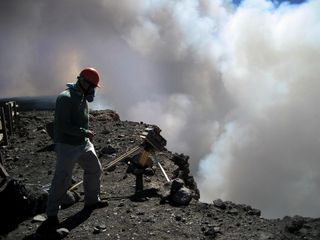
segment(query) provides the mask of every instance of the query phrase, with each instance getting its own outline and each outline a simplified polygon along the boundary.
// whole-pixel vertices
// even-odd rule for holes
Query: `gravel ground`
[[[80,200],[61,210],[58,215],[62,226],[71,230],[65,239],[215,239],[223,240],[242,239],[262,240],[269,239],[286,239],[290,240],[301,239],[320,240],[320,219],[306,218],[299,216],[285,217],[281,219],[263,219],[259,210],[245,204],[238,204],[214,198],[211,204],[199,202],[199,193],[195,182],[189,172],[188,157],[166,150],[157,153],[157,157],[171,179],[178,176],[183,179],[186,185],[191,191],[193,198],[188,206],[179,206],[161,201],[165,191],[166,180],[159,168],[155,168],[154,176],[144,176],[144,198],[140,199],[132,198],[135,191],[135,176],[127,172],[127,158],[111,170],[105,171],[102,181],[102,197],[107,198],[110,206],[88,213],[83,210],[83,190],[81,185],[76,191]],[[13,188],[19,186],[24,198],[17,201],[12,195],[6,197],[7,192],[1,188],[0,208],[1,214],[0,239],[43,239],[35,233],[40,223],[34,219],[35,215],[43,213],[45,193],[43,189],[50,183],[54,173],[55,155],[52,149],[52,141],[46,130],[46,124],[53,120],[53,111],[30,111],[22,112],[14,134],[10,138],[10,146],[0,148],[4,166],[14,181]],[[95,148],[104,167],[117,157],[141,143],[140,133],[149,125],[144,123],[121,121],[116,113],[109,110],[91,112],[91,127],[97,134],[94,140]],[[82,180],[82,170],[77,166],[74,171],[74,182]],[[62,238],[61,236],[48,236],[44,239],[51,239]]]

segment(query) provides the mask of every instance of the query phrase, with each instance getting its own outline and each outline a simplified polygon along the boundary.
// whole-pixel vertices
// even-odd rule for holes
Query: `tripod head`
[[[160,128],[156,126],[152,126],[145,129],[143,133],[139,136],[145,141],[141,144],[145,147],[145,150],[147,150],[151,149],[155,151],[162,151],[166,150],[165,145],[166,147],[167,142],[160,134],[161,130]]]

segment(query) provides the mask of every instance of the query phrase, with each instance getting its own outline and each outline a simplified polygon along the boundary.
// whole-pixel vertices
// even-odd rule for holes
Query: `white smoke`
[[[246,1],[230,18],[222,33],[223,42],[227,51],[225,60],[222,67],[222,78],[228,91],[234,98],[237,105],[230,114],[228,122],[224,126],[224,131],[216,142],[212,146],[211,152],[200,162],[199,179],[203,200],[209,200],[218,195],[224,198],[252,204],[263,210],[266,216],[273,217],[289,214],[299,214],[311,216],[319,216],[317,203],[320,198],[320,192],[316,189],[319,184],[319,161],[320,151],[318,147],[320,142],[319,127],[319,111],[315,105],[319,100],[318,90],[319,85],[318,81],[320,62],[320,30],[319,1],[313,1],[297,6],[284,5],[275,10],[270,2],[260,1]]]
[[[0,3],[1,54],[0,59],[0,92],[1,96],[56,94],[63,89],[66,82],[73,81],[83,66],[94,66],[99,70],[103,79],[102,86],[98,91],[96,108],[111,107],[120,113],[121,118],[158,124],[162,129],[171,150],[190,155],[192,170],[197,179],[202,201],[211,201],[218,198],[250,204],[262,210],[265,216],[270,217],[298,214],[312,216],[320,216],[320,174],[320,148],[319,111],[317,107],[320,69],[320,1],[312,0],[299,5],[282,4],[276,7],[268,0],[246,0],[237,8],[226,0],[159,0],[119,1],[105,0],[81,1],[26,1],[4,1]]]

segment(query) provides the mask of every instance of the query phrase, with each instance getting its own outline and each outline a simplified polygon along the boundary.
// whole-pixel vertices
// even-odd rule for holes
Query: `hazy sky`
[[[55,95],[65,88],[65,83],[74,81],[82,67],[93,66],[101,73],[103,87],[98,92],[94,108],[111,108],[120,113],[121,118],[158,124],[162,129],[171,151],[189,155],[193,173],[196,177],[201,193],[201,200],[209,202],[217,198],[249,204],[263,211],[264,216],[273,217],[297,214],[316,217],[320,216],[320,111],[318,107],[320,80],[320,0],[311,0],[296,4],[281,1],[247,0],[235,5],[232,0],[124,0],[120,1],[104,0],[80,1],[11,0],[0,2],[0,97],[16,96]]]

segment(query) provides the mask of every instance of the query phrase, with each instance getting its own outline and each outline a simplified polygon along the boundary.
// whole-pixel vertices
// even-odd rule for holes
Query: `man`
[[[57,156],[56,167],[49,194],[46,213],[47,213],[47,220],[38,228],[38,232],[45,232],[49,230],[54,230],[58,227],[59,223],[57,215],[61,201],[71,184],[72,172],[75,165],[77,162],[84,170],[83,180],[85,209],[92,210],[96,208],[104,207],[108,205],[107,201],[99,199],[100,187],[100,179],[102,171],[101,164],[97,156],[93,145],[91,142],[94,136],[94,132],[89,129],[89,114],[87,102],[92,102],[94,99],[96,87],[100,87],[99,83],[100,79],[98,72],[93,68],[84,68],[78,77],[78,81],[74,84],[67,84],[68,88],[57,96],[54,121],[54,141],[56,145],[55,149]]]

